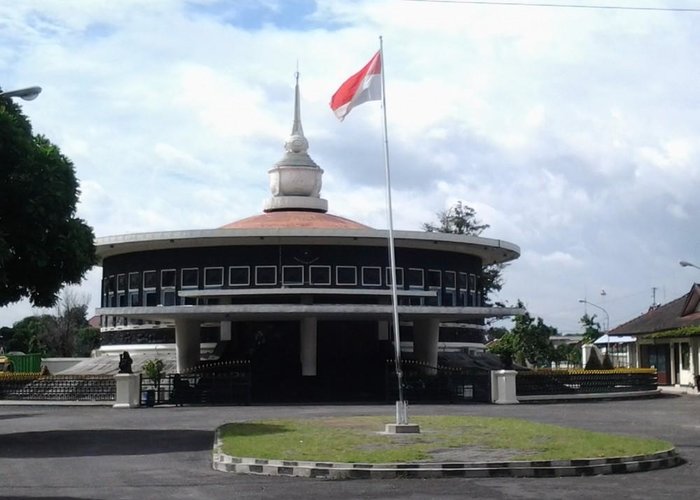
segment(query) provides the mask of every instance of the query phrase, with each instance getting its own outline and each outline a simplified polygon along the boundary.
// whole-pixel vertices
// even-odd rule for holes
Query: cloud
[[[416,230],[459,199],[476,209],[480,219],[492,226],[483,235],[517,243],[523,256],[507,268],[502,300],[522,299],[548,323],[573,332],[582,313],[578,299],[605,287],[612,325],[648,308],[652,287],[666,290],[668,300],[685,293],[696,276],[677,261],[699,259],[700,237],[693,224],[693,214],[700,213],[698,156],[697,47],[700,41],[693,17],[685,14],[382,1],[229,2],[170,0],[155,2],[30,1],[0,4],[0,70],[5,90],[39,83],[45,90],[38,100],[22,104],[36,131],[46,135],[74,161],[82,190],[79,212],[101,236],[133,232],[216,227],[259,212],[268,191],[267,170],[283,155],[282,143],[291,130],[294,75],[299,60],[304,127],[313,159],[325,170],[323,193],[333,213],[381,228],[386,226],[381,110],[377,103],[365,104],[340,124],[327,108],[331,93],[377,51],[377,33],[383,33],[395,227]],[[20,319],[29,309],[22,304],[0,310],[1,325]],[[99,300],[98,269],[86,283],[96,306]]]

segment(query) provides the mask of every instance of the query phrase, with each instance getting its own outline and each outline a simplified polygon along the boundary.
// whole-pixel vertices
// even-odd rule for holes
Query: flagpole
[[[401,365],[400,331],[398,311],[396,266],[393,229],[393,222],[391,188],[391,179],[389,161],[388,137],[385,84],[385,69],[382,36],[379,36],[380,48],[380,55],[382,67],[381,74],[381,80],[383,120],[383,129],[384,151],[388,226],[389,231],[388,238],[391,279],[391,292],[394,338],[395,356],[395,367],[397,379],[399,399],[397,403],[396,420],[397,425],[404,425],[408,423],[403,391],[403,375]]]

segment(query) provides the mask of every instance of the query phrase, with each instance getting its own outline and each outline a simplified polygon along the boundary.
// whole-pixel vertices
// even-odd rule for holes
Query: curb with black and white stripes
[[[434,463],[396,463],[374,464],[275,460],[234,457],[222,452],[222,443],[217,428],[213,453],[213,468],[218,471],[248,474],[286,476],[329,479],[384,479],[407,478],[436,478],[459,477],[463,478],[508,477],[522,477],[545,478],[572,476],[586,476],[640,472],[673,467],[685,463],[674,448],[653,454],[623,457],[542,461],[483,462],[463,463],[456,462]]]

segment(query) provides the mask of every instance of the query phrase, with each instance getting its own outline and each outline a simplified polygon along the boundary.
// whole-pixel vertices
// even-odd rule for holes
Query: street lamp
[[[599,309],[604,313],[606,318],[605,325],[605,332],[607,339],[606,353],[609,355],[609,346],[610,342],[609,327],[609,315],[607,311],[602,307],[596,304],[590,302],[584,299],[579,299],[578,303],[584,303]]]
[[[680,261],[679,264],[683,267],[693,267],[697,269],[700,269],[700,267],[690,262],[686,261]]]
[[[36,98],[42,91],[41,87],[37,86],[29,87],[10,91],[0,92],[0,97],[5,97],[9,98],[14,97],[18,97],[24,100],[32,100]]]

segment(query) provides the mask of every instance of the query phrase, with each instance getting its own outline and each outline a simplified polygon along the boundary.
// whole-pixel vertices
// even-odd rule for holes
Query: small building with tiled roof
[[[637,337],[638,358],[640,367],[656,367],[660,385],[673,385],[697,388],[697,382],[700,371],[699,357],[700,351],[700,284],[695,283],[686,294],[665,304],[652,307],[645,313],[611,330],[610,335],[624,335]]]
[[[198,367],[206,347],[220,360],[250,360],[254,401],[334,399],[339,400],[373,400],[383,392],[387,358],[392,358],[392,278],[396,281],[401,331],[416,360],[436,367],[439,346],[471,342],[473,330],[484,329],[484,319],[511,316],[520,312],[518,308],[490,307],[483,302],[480,280],[483,266],[516,260],[521,250],[507,241],[464,235],[395,230],[396,277],[391,276],[387,246],[388,232],[328,213],[328,202],[320,196],[323,170],[311,159],[301,123],[297,80],[293,127],[282,159],[268,171],[271,196],[264,204],[264,213],[215,228],[99,237],[97,247],[103,270],[102,302],[98,313],[102,318],[103,351],[128,350],[130,344],[146,342],[174,347],[178,373]],[[470,323],[462,338],[457,326]]]

